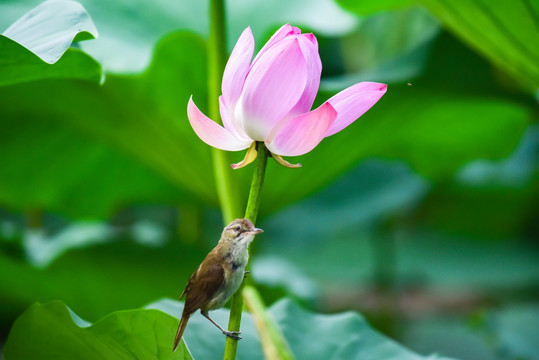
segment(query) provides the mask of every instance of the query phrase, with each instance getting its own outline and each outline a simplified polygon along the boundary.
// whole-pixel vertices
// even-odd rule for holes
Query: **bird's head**
[[[220,242],[238,245],[248,245],[254,238],[254,236],[263,232],[263,230],[255,227],[253,223],[249,220],[244,218],[242,219],[237,219],[232,222],[224,228],[221,238]]]

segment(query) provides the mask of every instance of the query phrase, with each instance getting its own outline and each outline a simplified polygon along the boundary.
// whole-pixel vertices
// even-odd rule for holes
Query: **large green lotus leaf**
[[[219,330],[197,311],[190,319],[184,334],[184,340],[191,353],[195,359],[217,359],[222,358],[226,339]],[[250,314],[244,311],[241,324],[242,339],[239,343],[236,359],[240,360],[263,359],[263,355],[259,337],[252,318]],[[164,312],[176,319],[175,330],[177,329],[178,320],[183,310],[184,303],[169,299],[162,299],[145,306],[146,309],[156,309]],[[225,327],[228,323],[229,315],[229,309],[222,308],[211,312],[210,315],[217,323]],[[173,337],[170,336],[170,341],[172,345]]]
[[[107,72],[124,73],[141,72],[149,64],[155,43],[168,33],[178,30],[187,30],[206,37],[208,33],[209,1],[191,0],[182,0],[176,1],[160,0],[103,1],[97,0],[80,0],[88,10],[100,31],[100,38],[97,42],[81,44],[81,47],[100,61]],[[249,25],[257,39],[262,39],[267,33],[287,22],[307,27],[327,35],[338,35],[351,31],[358,22],[356,18],[340,8],[331,0],[305,0],[290,2],[286,0],[255,2],[248,0],[235,0],[226,2],[228,25],[227,34],[228,46],[231,50],[241,32]],[[3,10],[0,14],[0,28],[9,24],[4,18],[11,14],[18,14],[23,4],[28,7],[35,6],[40,0],[9,0],[2,3]]]
[[[10,332],[5,348],[5,360],[30,359],[69,359],[73,358],[92,359],[98,357],[120,359],[126,358],[179,359],[190,358],[185,346],[173,354],[171,348],[177,324],[177,318],[181,313],[183,304],[168,299],[149,305],[150,309],[125,311],[110,314],[92,325],[81,328],[82,322],[63,304],[57,301],[45,304],[35,304],[19,317]],[[362,317],[354,313],[331,315],[313,314],[302,309],[289,300],[281,300],[269,309],[269,313],[281,328],[297,359],[332,359],[420,360],[427,358],[416,354],[373,330]],[[194,357],[202,359],[216,359],[222,356],[225,338],[213,325],[198,313],[191,317],[184,339]],[[263,359],[259,346],[259,340],[251,316],[245,313],[242,320],[242,340],[239,345],[237,359]],[[213,313],[217,322],[225,323],[228,316],[228,310],[219,310]],[[428,359],[443,359],[431,355]]]
[[[49,0],[31,10],[5,30],[2,35],[9,38],[22,45],[47,63],[52,64],[56,62],[69,47],[77,36],[79,40],[97,37],[97,30],[94,25],[85,9],[79,3],[69,0]]]
[[[500,68],[514,77],[529,90],[534,91],[539,87],[539,49],[535,44],[539,43],[539,30],[537,26],[537,20],[539,16],[539,7],[536,2],[525,0],[502,0],[498,1],[478,0],[418,0],[422,4],[458,36]],[[339,3],[349,10],[361,15],[368,13],[373,9],[384,10],[402,6],[410,5],[410,0],[388,0],[383,2],[339,0]]]
[[[101,78],[101,67],[93,58],[77,49],[69,49],[72,42],[97,37],[97,31],[86,10],[78,2],[67,0],[48,0],[27,13],[6,29],[0,37],[0,85],[7,85],[34,80],[50,78],[73,78],[91,80],[98,83]]]
[[[502,0],[498,1],[478,0],[421,0],[421,2],[451,30],[458,36],[489,59],[494,64],[511,75],[531,91],[539,89],[539,47],[535,46],[539,41],[539,32],[537,20],[539,16],[539,7],[536,2],[525,0]]]
[[[414,353],[382,335],[372,328],[361,315],[351,312],[329,315],[313,313],[305,310],[289,299],[282,299],[267,309],[269,314],[273,318],[285,337],[296,359],[351,359],[401,360],[442,359],[434,355],[427,357],[420,356]],[[218,358],[222,356],[225,340],[210,322],[198,314],[194,314],[191,318],[185,333],[185,340],[187,345],[195,358],[206,359]],[[238,347],[238,359],[263,359],[259,346],[259,338],[255,329],[252,316],[245,312],[242,316],[242,339]],[[184,304],[175,301],[167,300],[162,300],[147,307],[154,309],[159,309],[178,318]],[[218,323],[227,324],[229,312],[225,309],[212,312],[212,316]],[[220,338],[208,340],[208,334],[216,333]]]
[[[78,318],[72,311],[59,301],[55,301],[44,304],[34,304],[15,322],[4,349],[5,360],[30,359],[89,359],[193,359],[183,341],[174,354],[171,350],[170,338],[174,333],[173,328],[176,323],[175,319],[157,310],[134,310],[115,312],[103,318],[91,325]]]
[[[375,331],[369,325],[364,318],[356,313],[350,312],[333,315],[318,314],[305,311],[290,301],[280,301],[271,307],[270,312],[280,327],[292,350],[298,359],[338,359],[377,360],[436,359],[440,360],[444,358],[434,355],[424,357],[414,353]]]
[[[82,133],[70,129],[44,113],[41,117],[24,117],[22,112],[6,114],[2,122],[1,142],[2,164],[0,168],[0,197],[5,207],[21,210],[37,210],[41,209],[68,214],[76,218],[93,217],[108,218],[119,206],[143,202],[177,203],[185,197],[180,190],[162,176],[135,159],[117,149],[89,139]]]
[[[202,145],[188,125],[185,108],[186,102],[192,91],[201,94],[197,99],[199,104],[204,105],[205,69],[204,43],[194,35],[176,34],[168,37],[158,46],[156,61],[145,74],[138,76],[109,76],[105,86],[78,81],[45,81],[0,88],[2,115],[1,149],[5,159],[0,170],[0,198],[11,207],[22,210],[35,209],[58,210],[74,216],[104,216],[119,205],[141,200],[175,202],[185,198],[186,190],[190,196],[212,203],[216,201],[208,146]]]

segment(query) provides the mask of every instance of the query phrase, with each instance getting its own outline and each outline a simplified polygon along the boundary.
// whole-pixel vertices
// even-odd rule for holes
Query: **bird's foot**
[[[248,277],[247,276],[247,274],[248,274],[252,271],[244,271],[244,278]]]
[[[240,340],[241,338],[242,337],[238,335],[241,334],[241,331],[223,331],[223,335],[224,333],[226,336],[231,338],[235,340]]]

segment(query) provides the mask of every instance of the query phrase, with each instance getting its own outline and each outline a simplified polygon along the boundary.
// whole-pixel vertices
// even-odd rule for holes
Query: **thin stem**
[[[231,222],[235,219],[241,217],[241,209],[239,201],[239,196],[233,194],[237,194],[236,188],[233,181],[231,172],[233,171],[230,166],[233,161],[230,160],[227,153],[221,150],[212,147],[212,155],[216,187],[223,218],[223,222],[225,225]]]
[[[208,42],[208,84],[209,114],[212,119],[219,121],[220,115],[218,99],[221,92],[221,81],[223,72],[226,62],[226,40],[225,9],[224,0],[211,0],[210,7],[210,32]],[[221,150],[213,148],[212,153],[216,186],[225,225],[241,215],[241,209],[239,201],[239,196],[234,196],[235,190],[232,179],[232,170],[228,164],[232,163],[227,153]]]
[[[209,110],[211,114],[219,116],[219,105],[217,100],[221,91],[221,80],[226,61],[226,38],[225,15],[224,0],[211,0],[210,9],[210,31],[208,41],[208,96],[211,100],[209,104]]]
[[[218,121],[220,117],[218,98],[221,91],[220,87],[222,75],[226,61],[225,7],[224,0],[210,0],[210,34],[208,44],[208,85],[209,113],[211,118]],[[238,196],[234,196],[234,190],[232,178],[232,170],[229,165],[231,162],[228,158],[228,154],[218,149],[212,149],[215,179],[224,222],[226,224],[239,217],[240,211]],[[252,180],[245,216],[254,223],[257,217],[267,162],[267,152],[263,143],[258,143],[257,165]],[[242,290],[245,282],[243,282],[240,288],[232,297],[228,330],[233,331],[239,331],[243,306]],[[237,341],[227,337],[225,346],[224,359],[234,360],[237,352]]]
[[[255,223],[258,213],[261,196],[261,192],[264,180],[267,162],[267,152],[263,143],[258,143],[257,148],[258,152],[257,157],[257,164],[253,176],[250,189],[249,197],[245,214],[245,217]],[[239,331],[240,327],[243,305],[243,301],[242,292],[246,282],[244,280],[238,291],[232,297],[230,308],[230,315],[228,327],[228,331]],[[225,347],[224,360],[235,360],[237,348],[238,341],[227,337]]]
[[[253,222],[253,224],[256,223],[259,207],[261,196],[261,192],[264,180],[267,163],[267,151],[263,142],[257,142],[257,164],[253,176],[251,184],[249,196],[245,213],[245,217]]]

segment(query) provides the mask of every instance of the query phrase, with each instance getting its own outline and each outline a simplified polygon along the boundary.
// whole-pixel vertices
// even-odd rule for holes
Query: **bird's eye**
[[[241,231],[241,227],[239,225],[235,227],[235,231],[239,233]]]

